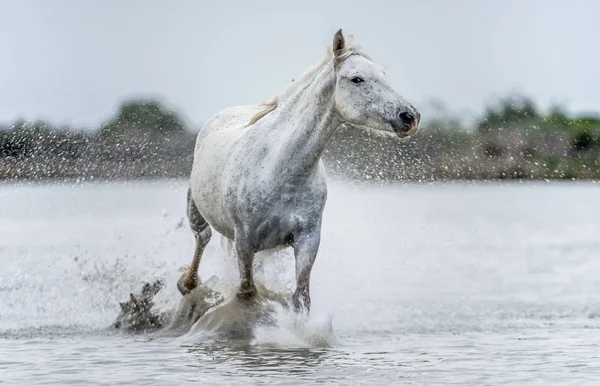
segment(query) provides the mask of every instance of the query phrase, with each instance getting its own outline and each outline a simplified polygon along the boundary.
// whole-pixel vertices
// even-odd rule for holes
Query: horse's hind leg
[[[210,240],[212,233],[210,226],[202,216],[196,206],[191,195],[191,190],[188,188],[187,199],[187,213],[190,225],[191,228],[195,236],[196,244],[194,256],[191,264],[188,270],[182,275],[177,284],[178,289],[184,296],[197,287],[199,279],[198,278],[198,271],[203,251]]]

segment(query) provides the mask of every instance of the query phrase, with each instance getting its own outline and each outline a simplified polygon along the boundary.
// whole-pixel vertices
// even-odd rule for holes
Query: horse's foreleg
[[[203,252],[211,237],[212,233],[210,226],[202,216],[198,210],[191,196],[191,192],[188,188],[187,203],[187,212],[189,221],[196,240],[196,244],[194,256],[191,265],[178,281],[177,286],[182,295],[185,295],[197,287],[198,283],[198,272],[199,266]]]
[[[253,278],[253,261],[255,253],[250,244],[239,238],[236,236],[235,245],[239,268],[240,278],[241,282],[240,289],[237,296],[240,298],[245,299],[251,298],[256,295],[257,291]]]
[[[294,307],[297,312],[301,311],[303,306],[309,312],[311,303],[309,287],[311,271],[318,251],[320,240],[320,233],[319,231],[306,235],[302,235],[293,243],[296,265],[296,278],[297,282],[296,289],[293,295],[292,299]]]

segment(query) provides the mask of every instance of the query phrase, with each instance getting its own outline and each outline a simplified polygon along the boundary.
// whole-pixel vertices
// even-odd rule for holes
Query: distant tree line
[[[529,98],[521,96],[510,96],[488,106],[472,127],[467,127],[456,117],[448,116],[429,120],[419,133],[407,141],[398,142],[394,139],[378,138],[366,132],[352,128],[345,128],[337,132],[327,153],[330,167],[337,174],[342,174],[354,179],[391,180],[437,180],[460,179],[470,180],[529,179],[600,179],[600,117],[592,114],[577,116],[570,115],[564,108],[554,107],[544,114]]]
[[[336,133],[324,155],[324,159],[331,173],[353,179],[366,180],[509,179],[600,179],[600,117],[592,115],[574,116],[557,106],[543,114],[528,97],[508,97],[488,107],[472,127],[467,127],[454,117],[431,118],[416,136],[408,140],[380,137],[356,128],[344,127]],[[179,116],[159,102],[141,99],[125,101],[113,117],[96,130],[56,126],[44,121],[17,121],[0,127],[0,180],[35,179],[119,179],[187,177],[191,168],[197,128],[190,129]]]
[[[137,100],[130,100],[121,105],[115,116],[95,131],[56,126],[44,121],[25,122],[17,121],[0,129],[0,179],[120,179],[182,177],[188,174],[192,162],[195,134],[188,130],[182,119],[157,101]]]

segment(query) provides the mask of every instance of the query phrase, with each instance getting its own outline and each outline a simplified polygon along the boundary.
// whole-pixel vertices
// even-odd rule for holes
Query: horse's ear
[[[342,29],[339,29],[334,36],[333,43],[333,52],[335,57],[339,56],[343,53],[346,46],[345,38],[344,37],[342,31]]]

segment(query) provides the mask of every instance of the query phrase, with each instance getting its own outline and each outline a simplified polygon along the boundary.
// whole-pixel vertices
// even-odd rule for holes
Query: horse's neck
[[[341,122],[334,108],[335,76],[333,66],[330,62],[322,69],[313,82],[309,86],[299,90],[284,102],[274,123],[275,130],[280,131],[281,149],[281,163],[285,168],[288,174],[303,174],[310,173],[317,165],[324,150],[335,131]]]

